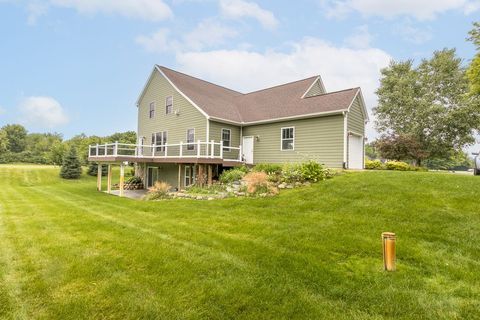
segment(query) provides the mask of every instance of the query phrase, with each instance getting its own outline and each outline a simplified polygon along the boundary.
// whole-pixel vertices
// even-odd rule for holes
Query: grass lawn
[[[385,319],[480,319],[480,177],[435,173],[405,172],[362,172],[348,173],[305,189],[282,191],[279,197],[264,199],[228,199],[217,201],[172,200],[159,202],[145,202],[120,198],[97,192],[95,178],[84,176],[80,181],[63,181],[58,178],[58,168],[22,165],[1,165],[0,170],[0,319]],[[380,234],[384,231],[397,232],[397,273],[383,272]]]

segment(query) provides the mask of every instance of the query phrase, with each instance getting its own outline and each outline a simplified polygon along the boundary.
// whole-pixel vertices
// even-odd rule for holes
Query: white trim
[[[247,122],[237,122],[221,118],[214,117],[210,117],[210,121],[211,120],[228,124],[232,124],[236,125],[245,126],[268,123],[285,121],[289,120],[293,120],[309,118],[313,118],[321,116],[326,116],[330,115],[343,114],[348,109],[341,109],[333,111],[327,111],[300,115],[283,117]]]
[[[228,128],[221,128],[221,138],[222,144],[221,146],[224,152],[229,152],[231,151],[232,139],[232,130]],[[228,130],[229,132],[229,145],[228,147],[224,147],[222,143],[226,141],[223,138],[223,130]]]
[[[287,127],[283,127],[281,128],[280,139],[280,151],[294,151],[295,149],[295,141],[296,131],[295,126],[291,126]],[[283,149],[283,130],[285,129],[293,129],[293,144],[292,142],[293,148],[291,149]],[[286,139],[289,140],[291,139]]]
[[[319,75],[308,88],[305,92],[301,97],[301,99],[304,99],[307,94],[313,87],[318,81],[320,85],[323,92],[321,93],[323,94],[327,93],[324,85],[320,75]]]
[[[157,64],[155,67],[160,73],[170,84],[175,90],[179,93],[189,102],[203,115],[208,119],[209,119],[209,115],[199,107],[173,83],[163,72]]]
[[[155,65],[152,69],[152,72],[151,70],[150,75],[147,80],[141,92],[136,101],[135,105],[138,107],[140,103],[140,101],[143,97],[146,90],[153,77],[154,72],[156,68],[156,66]]]
[[[207,123],[206,128],[206,141],[209,141],[210,139],[210,120],[208,119],[206,119]]]
[[[357,97],[360,96],[360,102],[364,115],[365,122],[368,122],[369,120],[368,112],[366,108],[364,99],[360,87],[359,89],[358,87],[357,92],[351,102],[347,109],[347,112],[350,112],[350,110]]]
[[[354,135],[362,137],[364,137],[364,135],[360,133],[353,131],[348,131],[348,134]]]

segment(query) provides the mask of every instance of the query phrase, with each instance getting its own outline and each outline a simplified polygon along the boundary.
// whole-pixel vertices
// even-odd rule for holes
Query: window
[[[157,151],[164,152],[165,150],[165,146],[167,142],[167,131],[163,131],[161,132],[153,133],[152,136],[152,144],[156,146],[155,150]]]
[[[294,127],[290,127],[288,128],[282,128],[281,131],[281,150],[293,150],[294,148],[294,138],[295,132]]]
[[[230,151],[231,141],[231,130],[229,129],[222,129],[222,135],[223,147],[223,151]]]
[[[195,149],[194,140],[195,139],[194,134],[195,130],[193,129],[187,129],[187,134],[186,138],[187,142],[187,150],[193,150]]]
[[[166,113],[167,114],[171,114],[173,111],[173,98],[172,96],[168,96],[166,99],[166,104],[165,102],[166,109],[165,107]]]
[[[149,118],[153,118],[155,114],[155,102],[151,102],[149,106]]]

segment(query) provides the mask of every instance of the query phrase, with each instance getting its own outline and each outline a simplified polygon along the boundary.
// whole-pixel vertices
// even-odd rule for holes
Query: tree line
[[[434,52],[430,58],[421,60],[416,66],[413,60],[399,61],[392,61],[388,67],[381,70],[380,86],[376,92],[378,99],[378,106],[374,108],[375,126],[381,136],[366,148],[370,155],[387,159],[407,161],[415,165],[434,167],[462,165],[468,166],[469,160],[463,149],[475,143],[475,135],[480,132],[480,23],[475,22],[467,40],[476,46],[476,54],[466,67],[463,62],[456,54],[456,50],[447,48]]]
[[[62,164],[67,152],[73,147],[76,151],[80,164],[83,165],[88,165],[88,146],[92,144],[98,144],[117,141],[123,143],[130,143],[135,144],[137,140],[136,133],[133,131],[122,132],[103,137],[94,135],[88,136],[83,133],[75,136],[65,141],[60,133],[29,133],[23,125],[15,124],[8,124],[0,128],[0,163],[15,163],[20,162],[25,163],[48,164],[58,165]]]

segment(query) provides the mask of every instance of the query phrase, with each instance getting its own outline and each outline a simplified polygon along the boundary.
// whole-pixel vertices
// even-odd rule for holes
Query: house
[[[134,145],[114,143],[89,147],[89,160],[104,164],[120,164],[123,172],[124,161],[135,162],[137,173],[149,187],[157,180],[165,181],[177,188],[182,188],[196,182],[209,183],[225,168],[245,164],[298,162],[312,159],[332,168],[363,168],[365,127],[368,116],[360,87],[327,93],[320,75],[245,94],[157,65],[153,69],[136,103],[138,111],[138,143]]]

